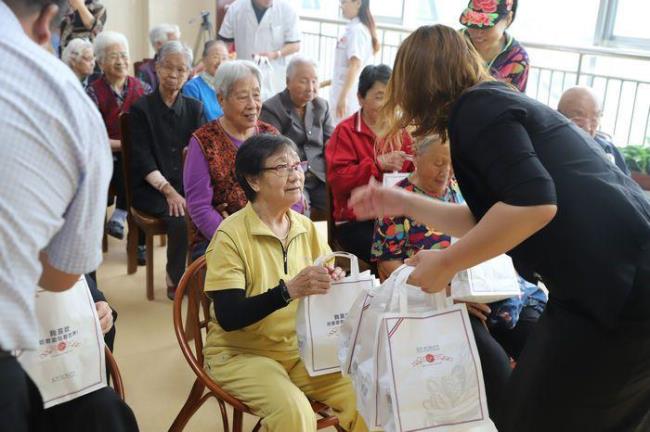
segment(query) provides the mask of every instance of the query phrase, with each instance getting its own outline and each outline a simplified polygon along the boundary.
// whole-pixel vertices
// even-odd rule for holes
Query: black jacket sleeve
[[[244,289],[231,289],[207,292],[213,303],[216,319],[220,326],[226,331],[238,330],[259,321],[277,310],[281,309],[287,305],[281,294],[281,287],[277,286],[262,294],[246,298]]]

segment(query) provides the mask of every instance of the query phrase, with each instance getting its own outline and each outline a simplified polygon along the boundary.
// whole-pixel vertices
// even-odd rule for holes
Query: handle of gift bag
[[[344,252],[334,252],[327,255],[321,256],[315,260],[314,265],[320,266],[332,259],[338,257],[345,258],[350,261],[350,276],[358,280],[359,274],[359,269],[358,258],[354,255],[350,253]]]
[[[392,281],[396,289],[394,289],[391,304],[396,305],[392,302],[399,302],[400,313],[408,313],[408,302],[407,281],[412,272],[415,270],[415,267],[404,264],[399,267],[391,274],[390,278],[394,278]],[[433,310],[437,310],[441,308],[445,308],[448,304],[446,294],[443,290],[441,293],[428,293],[427,298]]]
[[[411,273],[415,270],[415,267],[403,264],[395,270],[394,270],[389,279],[395,288],[393,291],[393,295],[391,301],[392,306],[391,309],[394,309],[395,303],[399,301],[399,307],[400,313],[408,313],[408,296],[406,288],[406,282]]]

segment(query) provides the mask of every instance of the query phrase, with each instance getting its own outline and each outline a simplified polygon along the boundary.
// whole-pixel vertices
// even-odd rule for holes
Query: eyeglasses
[[[277,175],[281,177],[288,177],[290,173],[295,172],[305,173],[309,169],[309,165],[308,161],[302,161],[291,164],[280,164],[273,167],[266,167],[262,168],[262,171],[272,171]]]

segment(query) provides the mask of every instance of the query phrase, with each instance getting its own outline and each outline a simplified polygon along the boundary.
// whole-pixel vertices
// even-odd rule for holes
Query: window
[[[650,3],[646,0],[601,0],[601,5],[599,13],[599,24],[597,28],[595,42],[598,45],[644,49],[650,49],[650,29],[647,24],[647,18],[650,14]]]

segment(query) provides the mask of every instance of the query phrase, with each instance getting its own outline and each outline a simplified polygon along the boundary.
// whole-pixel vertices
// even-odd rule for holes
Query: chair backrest
[[[138,61],[134,62],[133,66],[134,70],[134,76],[137,76],[143,64],[145,64],[151,60],[153,60],[149,58],[145,58],[140,61]]]
[[[107,370],[112,382],[112,386],[114,390],[123,401],[125,400],[125,395],[122,377],[115,359],[110,350],[106,345],[105,350],[106,366]]]
[[[336,230],[336,226],[333,215],[333,199],[331,190],[329,182],[325,183],[326,190],[326,194],[327,232],[327,240],[330,248],[334,251],[342,250],[340,246],[336,240],[335,232]]]
[[[127,209],[132,208],[132,184],[131,159],[131,150],[132,146],[130,129],[129,124],[129,112],[123,112],[120,116],[121,146],[122,167],[123,173],[125,192],[127,205]]]
[[[207,331],[208,324],[210,320],[210,301],[203,291],[206,267],[205,257],[203,256],[194,261],[186,270],[177,287],[173,309],[174,330],[182,352],[192,370],[201,382],[220,399],[241,411],[248,411],[247,407],[238,400],[227,393],[216,383],[210,378],[204,370],[203,343],[203,338]],[[182,306],[185,294],[187,294],[188,310],[188,317],[184,320],[182,312]],[[193,338],[193,344],[190,343]]]

